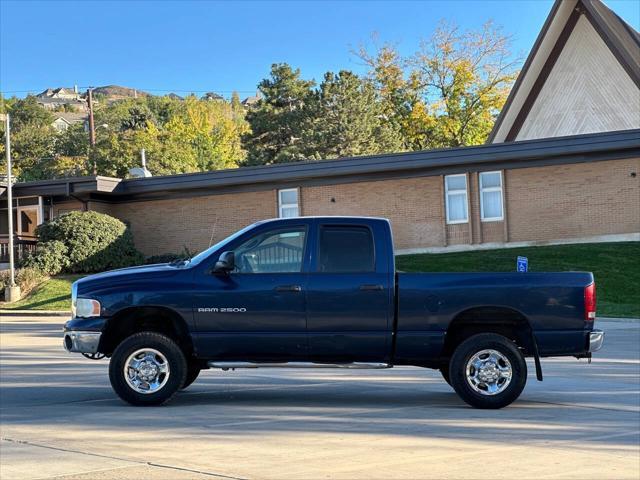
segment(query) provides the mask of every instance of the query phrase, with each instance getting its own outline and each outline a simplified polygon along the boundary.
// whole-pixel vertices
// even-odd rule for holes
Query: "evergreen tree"
[[[272,64],[270,79],[264,79],[258,86],[263,97],[256,107],[247,112],[246,119],[252,131],[243,137],[244,146],[247,151],[247,165],[263,165],[304,159],[306,149],[303,139],[311,121],[311,113],[314,109],[317,96],[313,90],[314,82],[300,78],[300,69],[293,70],[288,64]]]
[[[385,117],[383,105],[377,101],[375,89],[371,82],[365,81],[350,71],[342,71],[335,75],[330,72],[325,74],[324,80],[320,86],[318,107],[315,112],[312,133],[306,137],[312,152],[310,156],[318,159],[344,157],[402,150],[402,140],[399,130]]]

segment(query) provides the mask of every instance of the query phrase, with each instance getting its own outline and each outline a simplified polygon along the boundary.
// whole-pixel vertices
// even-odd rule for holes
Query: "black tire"
[[[119,397],[130,404],[138,406],[153,405],[160,405],[170,400],[173,396],[184,384],[187,372],[187,364],[184,354],[177,344],[167,336],[153,332],[141,332],[128,337],[117,346],[111,358],[109,368],[109,376],[112,387]],[[124,369],[129,357],[137,351],[144,349],[153,349],[165,357],[168,368],[168,373],[158,378],[163,378],[164,384],[158,390],[152,393],[139,393],[128,383]]]
[[[448,364],[447,366],[442,366],[439,370],[444,380],[450,385],[451,385],[449,369],[449,368]]]
[[[201,371],[201,367],[191,364],[189,364],[185,378],[184,384],[181,388],[181,391],[189,387],[198,377]]]
[[[498,409],[509,405],[519,397],[525,386],[527,378],[527,366],[524,357],[513,342],[499,334],[477,334],[462,342],[456,349],[450,361],[450,376],[451,384],[458,395],[468,404],[474,407],[484,409]],[[473,356],[484,350],[495,350],[509,361],[511,369],[511,381],[506,385],[497,385],[498,389],[504,389],[492,395],[476,391],[472,385],[473,380],[467,378],[466,368]],[[486,384],[481,384],[475,387],[485,391]],[[497,381],[506,383],[506,380],[501,379]],[[475,369],[471,368],[472,374]]]

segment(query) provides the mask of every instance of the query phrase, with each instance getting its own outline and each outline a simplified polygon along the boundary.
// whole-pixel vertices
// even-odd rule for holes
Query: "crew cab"
[[[135,405],[161,404],[192,383],[205,368],[231,369],[267,367],[324,368],[387,368],[404,365],[436,369],[467,404],[480,408],[501,408],[519,398],[527,380],[526,356],[534,358],[537,378],[542,381],[541,357],[560,356],[587,358],[603,344],[604,332],[594,329],[596,302],[593,274],[584,272],[538,273],[400,273],[395,270],[392,231],[387,219],[355,217],[299,217],[263,221],[250,225],[190,259],[168,263],[121,269],[82,278],[72,285],[72,318],[64,327],[64,348],[95,359],[110,357],[109,376],[114,390],[124,400]]]

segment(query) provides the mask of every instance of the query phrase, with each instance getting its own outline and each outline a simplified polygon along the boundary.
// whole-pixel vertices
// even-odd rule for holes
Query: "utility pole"
[[[14,246],[13,217],[12,179],[11,149],[10,138],[10,115],[7,113],[2,115],[5,121],[5,147],[6,153],[7,175],[8,229],[9,266],[10,274],[9,285],[5,290],[5,301],[12,302],[19,300],[20,296],[20,287],[15,284]]]
[[[89,128],[90,144],[92,151],[95,146],[96,141],[95,134],[95,128],[93,110],[93,103],[92,92],[93,88],[89,86],[87,93],[89,113]],[[97,166],[94,160],[93,167],[93,175],[97,175]]]

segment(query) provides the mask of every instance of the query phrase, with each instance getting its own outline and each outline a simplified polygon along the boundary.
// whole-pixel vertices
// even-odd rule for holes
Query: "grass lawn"
[[[403,255],[396,258],[396,268],[401,271],[410,272],[499,272],[516,271],[516,256],[521,255],[529,258],[529,271],[590,271],[594,273],[597,287],[597,315],[623,317],[640,317],[640,242],[623,242],[619,243],[581,244],[504,249],[455,253]]]
[[[31,310],[50,310],[65,311],[71,309],[70,299],[71,297],[71,284],[84,275],[61,275],[50,279],[34,289],[23,299],[10,305],[2,305],[0,308],[8,309]]]

